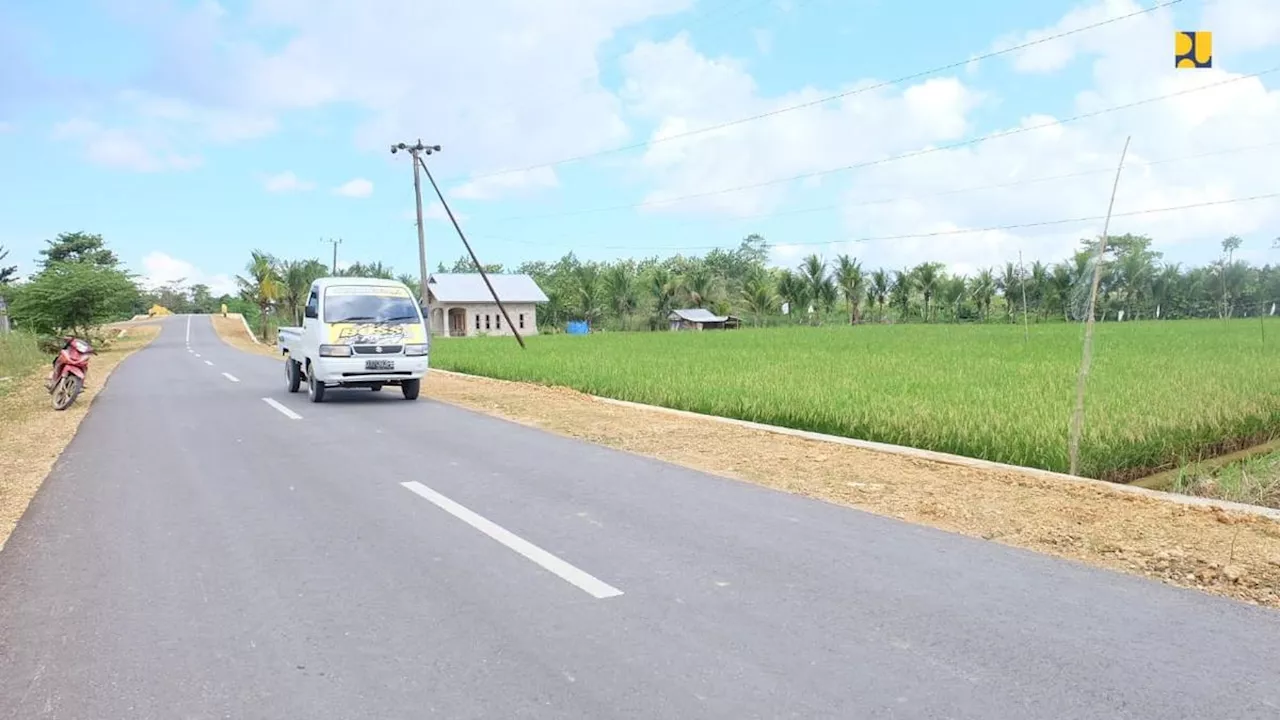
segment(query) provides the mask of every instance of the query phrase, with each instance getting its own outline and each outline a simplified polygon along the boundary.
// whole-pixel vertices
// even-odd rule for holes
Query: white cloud
[[[840,189],[847,206],[842,213],[845,238],[867,238],[995,227],[1104,214],[1115,164],[1126,135],[1134,136],[1116,204],[1116,213],[1275,192],[1274,166],[1280,158],[1278,147],[1151,165],[1146,163],[1274,141],[1280,122],[1280,92],[1254,78],[1217,88],[1069,124],[1060,124],[971,146],[824,175],[807,183]],[[1052,116],[1031,114],[1003,125],[978,124],[973,111],[985,102],[1008,100],[976,87],[977,72],[963,77],[938,77],[905,87],[861,92],[827,104],[650,146],[638,165],[658,186],[646,199],[650,202],[753,184],[886,158],[1006,129],[1052,122]],[[655,122],[655,138],[805,102],[846,88],[806,88],[781,96],[764,96],[741,64],[733,59],[705,57],[679,37],[667,43],[642,43],[623,60],[626,99],[635,112]],[[1093,87],[1073,98],[1075,107],[1063,115],[1089,112],[1238,77],[1221,70],[1175,71],[1171,59],[1173,23],[1169,13],[1156,12],[986,63],[1010,63],[1021,72],[1048,73],[1075,60],[1091,62]],[[873,265],[900,267],[928,260],[946,261],[962,271],[1016,260],[1020,249],[1026,262],[1061,260],[1080,239],[1101,232],[1101,222],[874,242],[815,245],[798,244],[841,238],[788,237],[785,230],[772,234],[778,260],[789,263],[812,251],[828,257],[846,251]],[[1280,223],[1280,200],[1115,219],[1112,232],[1149,233],[1173,259],[1202,261],[1215,254],[1219,238],[1234,233],[1246,238],[1246,247],[1264,241],[1253,237]],[[806,206],[800,193],[781,184],[651,206],[651,212],[748,216],[767,213],[789,198]],[[1128,0],[1106,0],[1075,9],[1054,26],[1004,41],[1005,46],[1139,9]],[[1003,184],[1086,171],[1086,177],[943,195],[958,188]],[[868,205],[867,200],[906,197],[914,200]],[[1227,41],[1216,35],[1215,60],[1222,56]],[[1280,16],[1280,5],[1271,5],[1266,17]]]
[[[280,193],[308,191],[315,188],[315,182],[301,180],[293,171],[287,171],[265,178],[264,187],[270,193]]]
[[[355,178],[334,189],[332,193],[343,196],[354,198],[366,198],[371,196],[373,192],[373,183],[367,179],[359,178]]]
[[[102,166],[139,172],[157,172],[169,170],[189,170],[199,166],[202,162],[199,156],[180,154],[133,131],[117,128],[109,128],[92,121],[76,118],[55,125],[52,134],[53,139],[63,141],[73,141],[82,143],[88,161]]]
[[[208,285],[213,296],[237,293],[237,287],[233,277],[223,274],[205,274],[189,262],[171,256],[161,251],[153,251],[144,257],[142,261],[143,271],[141,283],[148,289],[154,289],[166,284],[179,282],[188,288],[196,284]]]
[[[450,190],[448,195],[460,199],[483,200],[492,200],[542,189],[558,187],[559,183],[556,174],[551,168],[542,167],[524,171],[507,173],[474,179]]]
[[[353,136],[359,147],[381,152],[390,142],[415,140],[424,131],[422,118],[430,118],[430,133],[422,141],[445,144],[450,137],[467,139],[445,148],[445,164],[461,175],[525,166],[608,147],[629,139],[617,99],[601,86],[599,60],[600,47],[629,25],[689,9],[695,0],[549,0],[532,4],[523,0],[480,0],[470,3],[423,4],[418,0],[384,0],[373,14],[362,4],[341,0],[254,0],[244,16],[211,11],[207,6],[183,11],[167,4],[148,12],[135,11],[128,17],[151,32],[166,48],[155,60],[153,86],[159,95],[180,95],[192,104],[246,118],[274,118],[283,113],[335,104],[358,108],[367,119]],[[465,67],[466,73],[405,72],[405,68]],[[387,33],[388,17],[407,32]],[[255,44],[262,37],[285,38],[283,43]]]
[[[644,200],[650,204],[724,188],[745,186],[912,149],[923,144],[959,139],[970,128],[965,114],[981,100],[981,95],[953,78],[936,78],[901,90],[879,89],[853,95],[841,101],[649,146],[641,162],[642,170],[659,184]],[[684,34],[666,43],[642,43],[621,61],[626,75],[623,96],[636,114],[656,122],[655,139],[815,100],[832,92],[808,87],[779,97],[763,97],[742,63],[730,58],[707,58],[696,51]],[[787,198],[786,190],[780,185],[652,206],[654,212],[708,211],[736,215],[758,214],[776,207]],[[868,80],[850,88],[873,84]]]

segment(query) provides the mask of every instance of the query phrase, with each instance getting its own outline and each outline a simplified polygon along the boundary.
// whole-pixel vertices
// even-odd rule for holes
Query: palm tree
[[[618,262],[607,270],[604,277],[604,283],[608,298],[608,305],[610,309],[619,319],[623,329],[628,329],[630,318],[637,308],[639,303],[639,294],[632,266],[628,263]]]
[[[1048,306],[1044,301],[1049,282],[1048,268],[1043,262],[1036,260],[1032,264],[1027,282],[1027,289],[1031,304],[1036,308],[1042,320],[1047,318]]]
[[[709,269],[700,265],[692,268],[682,276],[680,285],[692,307],[703,308],[712,303],[716,292],[716,279]]]
[[[768,273],[759,268],[754,268],[747,276],[743,284],[742,293],[742,301],[747,310],[753,314],[755,327],[760,327],[762,318],[776,310],[779,298]]]
[[[251,254],[251,260],[246,266],[246,273],[248,277],[236,276],[236,281],[240,288],[241,297],[257,306],[260,312],[261,330],[260,334],[264,340],[268,340],[268,314],[283,292],[283,287],[274,258],[270,254],[255,249]]]
[[[303,309],[312,284],[316,280],[329,274],[329,268],[317,259],[285,261],[279,264],[278,273],[281,281],[280,300],[285,310],[295,323],[301,324]]]
[[[904,321],[908,319],[909,313],[911,292],[914,282],[911,271],[905,268],[894,272],[893,282],[890,291],[890,304],[899,308],[901,314],[900,319]]]
[[[810,299],[808,285],[802,277],[787,268],[778,272],[777,291],[782,300],[788,304],[788,313],[794,317],[799,317],[803,319],[805,310]]]
[[[604,303],[602,298],[604,286],[598,266],[593,263],[580,265],[573,273],[574,287],[573,301],[569,306],[578,313],[579,318],[587,322],[589,328],[593,326],[603,312]]]
[[[1064,320],[1069,322],[1071,318],[1070,311],[1070,301],[1072,289],[1075,283],[1075,278],[1073,268],[1065,262],[1059,262],[1054,265],[1048,279],[1048,287],[1055,301],[1063,312]]]
[[[666,322],[675,305],[675,299],[678,285],[669,270],[660,266],[655,266],[649,271],[645,285],[645,289],[651,300],[653,311],[650,323],[651,328],[661,327]]]
[[[926,323],[930,321],[930,301],[938,289],[941,278],[940,270],[944,267],[942,263],[930,262],[919,264],[912,272],[917,289],[921,291],[923,297],[924,311],[924,319]]]
[[[1014,262],[1007,262],[1002,273],[995,283],[995,289],[999,291],[1005,301],[1005,309],[1007,318],[1012,320],[1014,311],[1014,295],[1020,287],[1020,276]]]
[[[872,273],[869,291],[873,294],[878,310],[878,319],[883,321],[884,317],[884,309],[891,287],[891,281],[888,272],[881,267]]]
[[[860,307],[865,281],[860,262],[855,259],[851,259],[846,253],[837,257],[837,265],[835,273],[835,280],[847,304],[851,324],[857,324],[860,319]]]
[[[979,309],[980,318],[985,321],[988,315],[992,299],[996,290],[996,283],[991,268],[983,268],[972,281],[971,294]]]
[[[822,311],[829,309],[829,304],[833,304],[833,293],[826,286],[830,284],[826,272],[826,262],[814,253],[805,258],[799,267],[800,277],[805,284],[807,297],[813,302],[816,316],[811,321],[820,323]]]

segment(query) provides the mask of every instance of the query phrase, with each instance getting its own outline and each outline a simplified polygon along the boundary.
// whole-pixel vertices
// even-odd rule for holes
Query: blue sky
[[[10,3],[0,9],[0,210],[0,241],[26,271],[44,239],[73,229],[102,233],[134,270],[161,280],[179,276],[225,286],[255,247],[283,256],[329,257],[321,238],[343,237],[343,260],[379,260],[411,272],[417,264],[410,165],[386,146],[418,137],[445,148],[429,160],[483,261],[511,264],[574,252],[585,258],[700,253],[758,231],[779,248],[774,261],[789,265],[806,252],[849,253],[892,268],[937,257],[964,271],[1025,256],[1052,260],[1101,223],[870,242],[839,241],[1093,216],[1104,212],[1108,179],[1104,175],[924,199],[919,195],[1098,169],[1113,163],[1126,134],[1133,134],[1133,165],[1116,211],[1164,208],[1280,191],[1271,174],[1277,148],[1246,149],[1280,139],[1280,102],[1275,75],[1232,83],[1225,89],[967,148],[795,182],[647,207],[594,211],[760,183],[965,140],[1020,125],[1028,116],[1065,117],[1262,70],[1280,61],[1280,11],[1261,0],[1191,1],[1017,53],[733,128],[559,165],[554,160],[652,140],[655,134],[704,127],[970,58],[1041,33],[1070,29],[1140,9],[1134,2],[888,2],[884,0],[547,0],[544,6],[503,0],[470,4],[272,0],[69,0],[57,3]],[[1266,249],[1280,230],[1280,203],[1272,200],[1130,218],[1115,229],[1151,233],[1171,259],[1198,263],[1215,256],[1222,236],[1241,234],[1249,260],[1274,261]],[[1173,28],[1215,30],[1215,70],[1174,71],[1171,58]],[[427,225],[429,263],[450,262],[464,251],[437,207]],[[473,175],[543,164],[536,170],[468,181]],[[1212,157],[1143,167],[1141,162],[1215,153]],[[337,193],[352,180],[371,192]],[[868,207],[867,199],[901,199]]]

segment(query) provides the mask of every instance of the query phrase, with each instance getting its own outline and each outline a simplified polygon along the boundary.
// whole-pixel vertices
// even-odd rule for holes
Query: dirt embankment
[[[71,407],[63,411],[53,411],[44,382],[50,366],[44,366],[26,377],[14,379],[4,395],[0,395],[0,549],[6,541],[59,455],[72,439],[95,398],[108,381],[108,377],[124,358],[150,343],[160,333],[159,325],[127,323],[109,327],[126,330],[124,336],[112,341],[110,346],[92,358],[86,387]]]
[[[785,435],[707,420],[605,403],[572,390],[434,372],[423,386],[425,396],[551,431],[724,476],[956,532],[1268,606],[1280,608],[1280,522],[1265,517],[1194,506],[1102,486],[1043,477],[1027,473],[972,468]],[[238,320],[215,325],[229,344],[253,352],[263,352],[248,339]]]

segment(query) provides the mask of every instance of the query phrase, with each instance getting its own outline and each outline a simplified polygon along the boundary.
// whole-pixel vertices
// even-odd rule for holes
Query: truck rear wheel
[[[416,400],[420,391],[421,379],[402,380],[401,387],[403,395],[406,400]]]
[[[285,362],[285,369],[288,392],[293,393],[298,392],[302,380],[301,373],[300,364],[291,358],[286,357]]]

